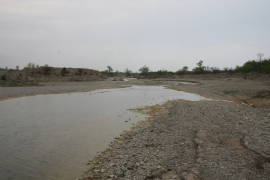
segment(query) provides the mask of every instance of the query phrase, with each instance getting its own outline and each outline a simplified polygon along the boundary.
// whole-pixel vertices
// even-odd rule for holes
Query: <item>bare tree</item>
[[[112,73],[113,72],[113,68],[111,66],[107,66],[107,69],[108,73]]]

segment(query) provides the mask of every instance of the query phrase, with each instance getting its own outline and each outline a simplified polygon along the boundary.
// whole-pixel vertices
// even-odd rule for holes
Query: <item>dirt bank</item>
[[[213,101],[187,102],[189,101],[178,101],[170,102],[163,106],[158,108],[154,107],[150,113],[153,116],[147,121],[140,124],[131,131],[125,133],[114,141],[109,148],[97,156],[94,160],[89,162],[89,170],[82,179],[136,179],[140,180],[149,179],[175,179],[196,180],[203,179],[218,180],[233,179],[238,180],[269,179],[270,175],[270,109],[266,106],[258,106],[237,101],[235,102]],[[234,100],[240,96],[245,99],[256,99],[261,92],[269,91],[269,82],[265,81],[257,81],[238,79],[214,79],[210,80],[199,80],[197,85],[182,84],[177,81],[167,81],[161,80],[157,83],[169,86],[172,88],[197,93],[211,98],[220,99]],[[267,99],[266,94],[261,99]]]
[[[126,82],[116,81],[86,81],[84,82],[50,82],[44,83],[43,82],[41,86],[37,86],[15,87],[0,87],[0,100],[4,100],[4,99],[20,97],[26,96],[30,96],[44,94],[55,94],[60,93],[79,92],[83,92],[100,89],[117,88],[119,88],[124,87],[129,85],[130,84]]]
[[[52,67],[48,66],[49,65],[40,66],[30,63],[28,66],[23,69],[19,70],[20,69],[8,69],[10,70],[2,69],[0,67],[0,86],[5,86],[9,85],[18,86],[22,86],[30,84],[37,84],[40,82],[52,82],[56,81],[60,82],[67,81],[85,81],[98,80],[102,80],[104,79],[103,75],[99,72],[95,70],[91,69],[79,68]]]

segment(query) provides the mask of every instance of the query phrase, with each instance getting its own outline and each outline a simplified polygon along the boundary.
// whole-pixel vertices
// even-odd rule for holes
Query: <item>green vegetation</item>
[[[259,61],[252,60],[248,61],[241,66],[237,66],[236,68],[228,68],[220,69],[217,67],[211,67],[204,65],[204,60],[199,60],[194,68],[190,70],[188,66],[184,66],[175,72],[170,71],[163,69],[155,71],[151,71],[149,67],[145,65],[138,69],[138,72],[133,72],[127,68],[122,72],[116,70],[115,72],[111,66],[107,66],[106,70],[101,72],[103,76],[112,77],[118,76],[127,77],[150,78],[167,78],[184,75],[201,74],[240,74],[245,80],[253,74],[270,74],[270,59],[262,59],[262,56],[259,56]],[[47,76],[52,74],[57,76],[57,72],[59,72],[54,70],[54,68],[48,65],[40,66],[33,63],[29,63],[21,70],[18,65],[15,69],[6,68],[0,68],[0,81],[7,81],[10,76],[8,75],[11,71],[15,73],[19,71],[24,71],[24,75],[26,76],[43,75]],[[75,75],[80,76],[89,75],[89,72],[85,72],[84,69],[76,69]],[[68,69],[64,67],[64,68],[60,69],[60,76],[65,76],[73,72]],[[229,93],[228,91],[223,93]],[[14,76],[19,76],[14,74]],[[18,79],[22,79],[21,77]]]
[[[106,70],[101,72],[103,75],[111,77],[116,75],[117,73],[118,72],[114,72],[112,67],[111,66],[107,66],[107,69]]]
[[[181,75],[189,73],[188,72],[188,66],[184,66],[184,67],[181,68],[183,69],[180,69],[177,71],[176,72],[177,75]]]
[[[149,67],[148,67],[145,65],[139,69],[139,73],[140,72],[142,76],[147,76],[150,70]]]
[[[267,74],[265,73],[270,73],[270,59],[266,59],[264,60],[256,61],[254,60],[248,61],[242,66],[238,66],[235,68],[225,68],[222,70],[217,67],[212,67],[204,66],[203,62],[205,61],[201,60],[196,63],[197,66],[190,71],[188,70],[188,66],[185,66],[175,72],[171,72],[166,70],[150,71],[148,67],[147,66],[143,66],[143,67],[139,69],[140,75],[140,76],[145,77],[153,78],[158,77],[166,77],[175,75],[196,74],[216,74],[220,73],[227,74],[240,73],[244,75],[243,77],[246,78],[248,73],[262,73]]]
[[[206,72],[206,68],[207,67],[203,66],[203,62],[201,59],[197,64],[197,68],[196,66],[193,70],[193,72],[197,74],[201,74]]]
[[[270,73],[270,59],[266,60],[258,61],[250,61],[246,62],[243,66],[239,67],[238,66],[235,70],[238,72],[245,73],[255,72],[260,73]]]
[[[196,66],[191,70],[190,71],[188,66],[184,66],[177,71],[175,72],[169,71],[165,69],[163,69],[155,71],[151,71],[149,67],[146,65],[142,66],[138,71],[140,73],[133,72],[131,71],[127,68],[124,72],[114,71],[113,70],[111,66],[107,66],[107,70],[103,71],[102,70],[102,74],[109,77],[118,76],[134,77],[145,78],[166,78],[180,75],[193,74],[242,74],[242,75],[245,80],[248,76],[248,73],[270,73],[270,59],[266,60],[262,60],[256,61],[255,60],[247,61],[244,65],[240,66],[238,66],[235,68],[227,68],[221,69],[217,67],[213,67],[205,66],[203,60],[199,60],[196,64]]]

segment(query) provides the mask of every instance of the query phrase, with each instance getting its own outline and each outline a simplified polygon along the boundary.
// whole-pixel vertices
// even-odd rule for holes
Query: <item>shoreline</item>
[[[122,86],[117,87],[105,88],[100,88],[85,90],[81,90],[75,91],[77,90],[71,91],[63,91],[59,92],[47,93],[34,94],[26,95],[16,96],[12,97],[8,97],[0,98],[0,102],[3,101],[9,100],[12,99],[22,98],[27,97],[47,95],[51,95],[64,94],[77,93],[90,92],[98,90],[107,90],[111,89],[126,88],[131,86],[128,85],[124,87]]]
[[[56,82],[51,84],[50,83],[46,84],[43,86],[37,86],[15,87],[0,87],[0,101],[3,101],[11,99],[24,97],[42,95],[58,94],[73,93],[84,92],[88,92],[101,89],[110,89],[128,87],[131,85],[126,83],[120,82],[109,82],[109,84],[104,83],[107,81],[89,81],[87,82],[64,82],[60,83]],[[77,88],[76,85],[80,85]]]

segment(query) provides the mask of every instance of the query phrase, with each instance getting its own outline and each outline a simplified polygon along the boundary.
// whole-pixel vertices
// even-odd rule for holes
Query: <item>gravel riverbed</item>
[[[89,169],[81,179],[115,179],[124,180],[128,179],[137,180],[163,179],[168,180],[174,179],[179,180],[253,180],[257,179],[266,180],[270,179],[270,114],[269,107],[255,107],[251,104],[240,102],[212,101],[202,101],[192,102],[179,100],[165,104],[160,108],[152,107],[151,117],[128,132],[123,133],[120,137],[116,138],[106,150],[97,155],[95,159],[89,162]],[[265,82],[257,82],[250,80],[244,81],[240,79],[231,79],[227,80],[201,80],[199,85],[183,85],[176,82],[172,82],[160,81],[159,83],[167,84],[170,88],[197,93],[212,98],[232,100],[240,96],[247,98],[259,92],[269,89],[269,85]],[[237,94],[226,94],[232,90]]]
[[[227,102],[205,101],[196,102],[180,101],[175,101],[164,105],[167,109],[167,111],[151,118],[142,125],[137,126],[130,133],[125,133],[114,141],[108,149],[99,155],[89,163],[89,170],[83,179],[118,179],[122,180],[127,179],[181,179],[192,180],[203,179],[220,180],[231,179],[240,180],[263,179],[267,180],[270,176],[270,115],[268,109],[256,109],[248,106]]]

